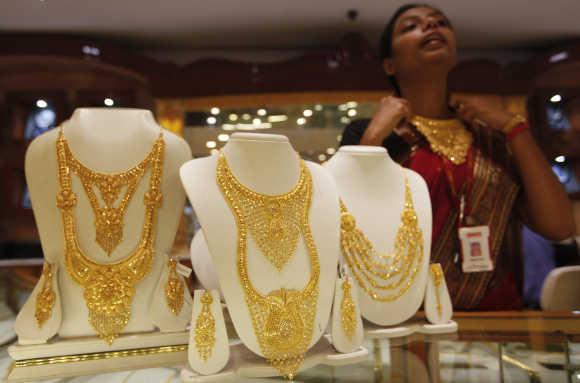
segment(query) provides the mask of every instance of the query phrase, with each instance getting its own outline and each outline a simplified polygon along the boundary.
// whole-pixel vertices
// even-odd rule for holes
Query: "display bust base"
[[[267,363],[265,359],[260,357],[247,349],[240,341],[230,345],[230,360],[222,372],[217,374],[204,376],[195,373],[188,369],[182,369],[181,376],[183,382],[205,383],[234,381],[235,378],[263,378],[280,376],[279,372]],[[367,359],[368,351],[365,347],[361,347],[353,352],[345,354],[339,353],[333,348],[327,337],[322,337],[320,341],[312,348],[308,351],[300,368],[300,372],[318,365],[339,366],[358,363]]]
[[[457,332],[458,326],[456,322],[451,320],[450,322],[443,324],[431,324],[423,320],[411,319],[397,326],[389,327],[383,327],[364,321],[364,339],[386,339],[406,337],[416,333],[427,335],[444,334]]]
[[[161,332],[123,335],[116,339],[110,347],[102,339],[95,337],[86,337],[70,339],[64,339],[56,338],[44,344],[26,345],[17,344],[9,347],[8,353],[15,361],[12,369],[8,377],[8,382],[26,381],[94,374],[98,373],[154,367],[177,363],[185,363],[187,360],[188,332],[165,333]]]

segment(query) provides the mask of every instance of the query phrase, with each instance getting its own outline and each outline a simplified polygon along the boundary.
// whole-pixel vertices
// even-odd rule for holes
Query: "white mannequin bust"
[[[83,288],[74,281],[66,270],[63,253],[64,243],[61,214],[56,204],[56,196],[59,189],[56,147],[59,129],[54,129],[35,139],[28,148],[25,163],[26,177],[44,255],[47,262],[59,264],[58,285],[54,287],[59,289],[62,309],[62,320],[57,333],[63,338],[96,335],[88,320],[88,312],[83,295]],[[63,132],[72,153],[81,162],[94,171],[116,173],[129,168],[140,162],[151,150],[161,130],[150,111],[137,109],[81,108],[75,110],[71,118],[62,124]],[[163,134],[165,145],[161,190],[163,194],[163,200],[157,216],[155,239],[155,255],[151,270],[135,287],[130,320],[122,333],[149,332],[158,327],[163,328],[163,324],[153,322],[149,313],[151,300],[165,298],[152,296],[165,264],[165,255],[171,248],[185,201],[184,191],[179,185],[178,170],[181,165],[192,157],[189,145],[182,139],[164,129]],[[143,197],[149,186],[150,168],[138,184],[134,195],[127,207],[124,220],[123,239],[108,257],[95,241],[94,215],[84,190],[77,176],[72,176],[72,187],[77,196],[77,204],[75,208],[78,241],[84,254],[95,262],[102,264],[119,261],[127,257],[138,243],[143,225],[144,215]],[[40,333],[34,320],[34,297],[32,295],[18,317],[15,327],[20,339],[42,343],[55,334]]]
[[[237,269],[237,229],[233,215],[217,184],[216,171],[218,155],[193,160],[183,165],[180,172],[182,181],[190,201],[199,219],[229,312],[238,335],[246,347],[256,354],[263,356],[256,338]],[[269,195],[283,194],[293,189],[299,179],[300,169],[299,157],[285,136],[268,134],[234,133],[223,149],[223,153],[232,172],[243,185],[257,192]],[[337,191],[332,178],[325,169],[315,163],[306,162],[311,173],[313,185],[309,221],[320,262],[319,295],[310,347],[319,340],[328,322],[332,305],[339,251],[339,230],[340,222]],[[283,288],[302,290],[310,277],[310,261],[302,236],[300,236],[296,253],[280,272],[262,255],[252,237],[248,235],[247,257],[249,278],[256,289],[263,294]]]
[[[412,286],[397,300],[390,302],[374,301],[363,289],[359,287],[359,303],[362,315],[365,319],[382,326],[394,325],[405,321],[417,312],[423,300],[427,281],[431,245],[432,215],[430,199],[426,183],[420,175],[399,165],[391,159],[385,148],[373,146],[344,146],[324,165],[334,177],[341,198],[356,221],[358,228],[363,231],[379,252],[391,252],[394,248],[394,241],[400,225],[400,219],[404,201],[406,176],[410,187],[415,209],[424,238],[424,250],[423,259]],[[378,295],[385,291],[377,290]]]

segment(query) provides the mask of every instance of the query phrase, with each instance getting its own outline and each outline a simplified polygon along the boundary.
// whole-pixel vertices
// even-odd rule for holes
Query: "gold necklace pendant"
[[[99,336],[110,345],[128,323],[131,316],[131,307],[136,284],[148,274],[153,261],[157,211],[162,201],[162,194],[160,189],[165,145],[161,132],[153,147],[151,158],[151,173],[148,191],[144,195],[145,214],[140,241],[128,257],[115,263],[100,264],[88,258],[81,249],[77,237],[77,226],[74,211],[77,199],[72,187],[69,159],[65,137],[61,129],[57,142],[57,153],[60,190],[57,195],[57,205],[61,212],[64,231],[65,255],[65,266],[72,279],[84,288],[83,296],[89,312],[89,322]],[[124,172],[117,176],[123,178]]]
[[[211,312],[211,305],[213,302],[213,298],[210,292],[206,291],[201,296],[202,309],[195,322],[195,335],[194,340],[196,349],[200,358],[205,362],[211,357],[212,351],[216,341],[215,330],[215,320]]]
[[[176,270],[177,268],[177,260],[170,258],[167,263],[169,273],[168,278],[165,289],[166,302],[172,313],[177,316],[181,312],[184,302],[184,284],[181,279],[180,279]]]
[[[56,295],[53,289],[52,284],[53,272],[52,267],[49,263],[45,262],[43,266],[42,277],[45,279],[42,287],[36,298],[35,313],[35,318],[38,326],[40,329],[50,317],[56,300]]]
[[[308,209],[306,195],[309,191],[309,187],[306,182],[306,171],[305,165],[301,160],[300,165],[300,174],[298,182],[292,191],[278,196],[272,196],[254,192],[240,183],[227,166],[222,168],[228,179],[229,192],[239,209],[239,214],[243,215],[247,227],[261,252],[272,264],[278,271],[282,270],[295,252],[300,232],[300,223],[301,215]]]
[[[466,160],[468,152],[473,142],[473,137],[470,131],[466,129],[463,123],[458,119],[446,119],[444,120],[430,119],[415,115],[409,120],[428,141],[433,152],[446,158],[454,164],[457,165],[463,164]]]
[[[419,226],[408,181],[405,177],[405,198],[400,225],[395,238],[395,249],[393,253],[386,255],[377,252],[374,245],[356,225],[356,220],[346,207],[344,203],[340,200],[341,212],[341,245],[342,253],[353,275],[364,292],[374,300],[382,302],[392,302],[398,300],[412,285],[416,277],[423,259],[424,244],[422,231]],[[380,293],[387,290],[387,294]]]
[[[435,290],[437,305],[436,303],[436,308],[440,318],[442,314],[442,307],[440,295],[440,287],[442,283],[443,275],[443,271],[441,265],[438,263],[430,265],[430,272],[433,282]]]
[[[151,165],[154,158],[154,151],[150,152],[144,160],[130,169],[118,174],[109,174],[97,172],[87,167],[75,158],[70,149],[66,140],[64,140],[64,151],[69,168],[79,177],[94,213],[96,235],[95,240],[99,245],[109,256],[122,240],[123,236],[124,218],[127,206],[135,192],[138,183],[147,169]],[[99,199],[96,194],[95,187],[100,193],[104,206],[100,205]],[[115,204],[124,188],[125,193],[116,207]]]
[[[219,156],[216,173],[217,182],[235,218],[237,227],[237,269],[251,318],[253,329],[262,353],[269,363],[285,377],[292,380],[299,369],[312,338],[319,292],[318,287],[320,268],[318,253],[310,230],[309,215],[312,193],[312,182],[310,172],[302,160],[299,184],[294,190],[287,194],[267,198],[244,187],[243,197],[239,194],[240,184],[231,173],[224,155]],[[303,290],[298,290],[281,288],[264,295],[256,290],[249,277],[247,267],[247,248],[248,232],[251,228],[247,221],[248,217],[247,210],[242,204],[249,204],[256,206],[267,201],[285,202],[296,197],[300,194],[300,202],[293,203],[298,210],[293,212],[284,207],[284,215],[294,220],[298,233],[302,235],[309,255],[311,272],[310,278]],[[289,246],[279,241],[279,237],[266,237],[267,245],[259,248],[262,252],[266,249],[272,249],[284,259],[289,259],[296,250],[296,245]]]
[[[345,278],[342,285],[343,297],[340,308],[341,312],[341,322],[344,333],[349,341],[353,339],[356,327],[356,311],[351,291],[352,287],[348,278]]]

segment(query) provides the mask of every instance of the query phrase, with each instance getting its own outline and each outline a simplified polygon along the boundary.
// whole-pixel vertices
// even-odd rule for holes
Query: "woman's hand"
[[[490,105],[486,101],[472,99],[468,100],[459,99],[454,103],[457,111],[458,117],[467,123],[485,125],[493,129],[501,131],[514,116],[514,115],[506,111]]]
[[[361,145],[373,145],[380,146],[385,138],[389,136],[393,131],[402,121],[406,121],[411,115],[409,102],[404,99],[391,96],[387,96],[382,98],[374,115],[360,142]]]

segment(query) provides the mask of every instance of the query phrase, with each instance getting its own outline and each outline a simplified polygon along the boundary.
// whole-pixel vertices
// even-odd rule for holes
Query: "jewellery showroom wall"
[[[287,135],[306,159],[323,162],[335,153],[342,130],[351,120],[372,116],[376,103],[390,88],[373,50],[364,38],[356,34],[347,35],[331,48],[315,50],[287,61],[272,63],[241,62],[223,59],[203,59],[184,66],[152,59],[107,42],[56,35],[25,35],[1,34],[0,39],[0,170],[3,180],[0,190],[0,264],[17,265],[24,259],[35,259],[41,264],[41,253],[24,179],[24,152],[33,138],[68,118],[76,107],[133,107],[151,109],[164,127],[184,136],[196,157],[208,155],[221,147],[233,131],[265,131]],[[517,113],[527,114],[526,106],[533,106],[530,114],[535,132],[541,135],[550,129],[543,118],[554,103],[545,102],[546,96],[567,85],[558,83],[548,86],[544,80],[534,83],[532,79],[578,60],[577,50],[569,50],[566,57],[556,62],[550,62],[550,56],[541,56],[529,62],[502,65],[486,59],[462,60],[449,78],[453,93],[486,98]],[[186,207],[174,252],[185,252],[194,230],[191,208]],[[34,285],[39,268],[12,269],[11,278],[26,289]],[[546,147],[546,154],[553,158],[561,155]]]

